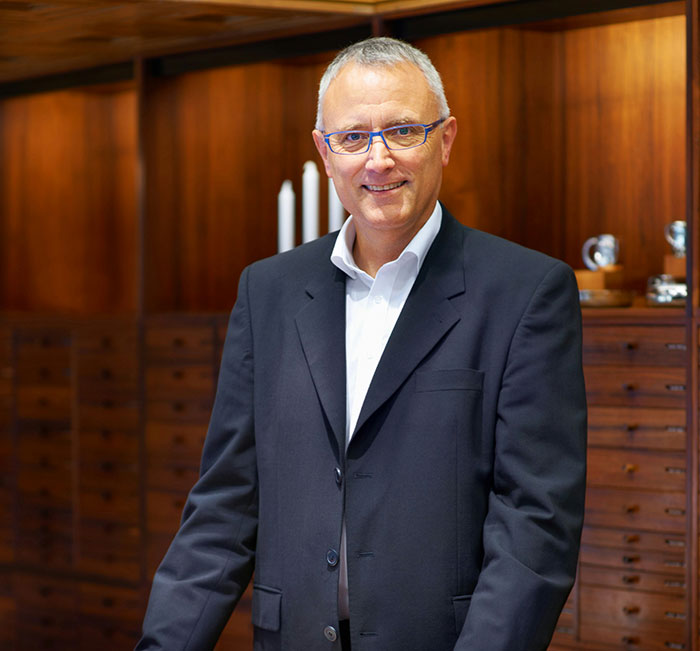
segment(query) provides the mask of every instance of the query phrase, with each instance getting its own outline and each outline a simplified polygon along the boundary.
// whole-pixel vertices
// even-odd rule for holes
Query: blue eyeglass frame
[[[414,123],[397,125],[376,131],[355,130],[339,131],[323,135],[326,144],[331,152],[337,155],[355,155],[367,153],[370,149],[373,142],[374,137],[379,136],[387,149],[394,151],[399,151],[413,148],[424,145],[427,140],[428,134],[442,124],[448,118],[441,118],[431,123],[427,124]],[[390,146],[384,136],[384,132],[390,130],[403,127],[410,127],[413,126],[422,126],[425,130],[425,139],[420,143],[408,147],[394,148]],[[334,151],[330,144],[329,140],[331,136],[339,134],[346,134],[348,133],[359,133],[368,134],[369,138],[367,148],[363,150],[354,152],[340,152]]]

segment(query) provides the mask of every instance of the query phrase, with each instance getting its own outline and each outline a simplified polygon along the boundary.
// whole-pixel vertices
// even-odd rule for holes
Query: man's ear
[[[442,163],[444,167],[448,164],[451,150],[453,144],[457,133],[457,122],[455,116],[449,116],[442,126]]]
[[[321,131],[314,129],[312,132],[312,136],[316,147],[323,161],[325,170],[328,177],[331,179],[332,175],[328,160],[329,151]]]

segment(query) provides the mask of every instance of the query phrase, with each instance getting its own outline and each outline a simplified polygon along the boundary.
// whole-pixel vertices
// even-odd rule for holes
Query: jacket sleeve
[[[575,578],[584,508],[586,449],[586,404],[581,355],[581,316],[575,277],[567,266],[558,262],[539,283],[513,334],[498,398],[492,487],[483,531],[484,561],[464,625],[455,649],[461,651],[542,651],[547,648],[557,620]]]
[[[215,402],[203,450],[200,477],[188,496],[179,530],[155,575],[143,626],[143,635],[136,650],[154,649],[192,651],[213,648],[232,611],[248,584],[253,570],[257,524],[257,482],[253,406],[253,351],[248,302],[247,269],[241,276],[236,304],[231,314],[220,370]]]

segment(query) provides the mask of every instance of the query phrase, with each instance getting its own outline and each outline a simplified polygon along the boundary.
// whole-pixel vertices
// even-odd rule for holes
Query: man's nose
[[[394,161],[393,160],[391,152],[386,145],[383,139],[379,134],[375,134],[370,141],[369,152],[368,151],[367,165],[372,168],[392,166]]]

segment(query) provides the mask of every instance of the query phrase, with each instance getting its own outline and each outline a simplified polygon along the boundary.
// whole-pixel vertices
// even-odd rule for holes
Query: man
[[[229,325],[215,405],[203,453],[201,477],[189,496],[180,530],[155,577],[139,649],[211,650],[232,610],[255,571],[252,612],[256,650],[511,651],[545,649],[573,581],[583,512],[586,411],[581,362],[579,297],[572,271],[563,263],[459,224],[436,199],[456,134],[438,74],[424,54],[399,41],[379,37],[351,46],[339,55],[322,78],[314,142],[350,216],[341,231],[245,269]]]

